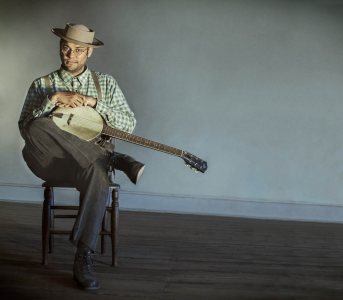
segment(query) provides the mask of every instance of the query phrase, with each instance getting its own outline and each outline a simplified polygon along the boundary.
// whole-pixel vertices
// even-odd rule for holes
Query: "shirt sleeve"
[[[25,129],[32,119],[40,117],[45,117],[55,108],[55,104],[49,99],[45,91],[44,87],[42,83],[42,79],[36,79],[31,85],[27,94],[22,110],[19,120],[18,125],[21,134],[23,138],[25,134]]]
[[[113,77],[109,76],[106,81],[106,92],[102,99],[98,100],[97,104],[95,109],[102,115],[108,125],[114,128],[116,128],[127,132],[132,133],[134,129],[136,124],[136,120],[133,113],[128,104],[117,82]]]

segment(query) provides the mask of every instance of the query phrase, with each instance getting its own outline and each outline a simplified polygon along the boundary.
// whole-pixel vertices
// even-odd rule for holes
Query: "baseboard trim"
[[[229,199],[206,197],[196,197],[145,193],[133,192],[122,190],[120,192],[120,209],[125,210],[178,213],[183,214],[189,214],[208,215],[238,217],[265,219],[304,221],[322,222],[339,223],[343,223],[343,206],[329,205],[323,205],[296,203],[283,203],[267,201]],[[21,185],[4,183],[0,183],[0,200],[34,203],[42,203],[43,195],[43,188],[37,185]],[[56,190],[56,199],[63,199],[63,203],[72,203],[77,201],[78,194],[76,190],[63,188],[60,188]]]

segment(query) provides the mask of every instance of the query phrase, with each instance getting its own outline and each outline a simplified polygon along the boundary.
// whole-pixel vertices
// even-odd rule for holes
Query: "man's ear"
[[[91,47],[89,47],[87,52],[87,56],[88,58],[92,55],[93,51],[93,48]]]

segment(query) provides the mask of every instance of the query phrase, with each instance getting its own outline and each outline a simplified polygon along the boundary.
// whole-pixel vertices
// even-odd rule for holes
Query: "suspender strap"
[[[47,90],[51,90],[51,83],[48,75],[44,76],[45,85],[45,89]]]
[[[98,96],[98,100],[101,100],[102,98],[102,94],[98,78],[95,72],[96,71],[91,71],[92,76],[97,92]]]

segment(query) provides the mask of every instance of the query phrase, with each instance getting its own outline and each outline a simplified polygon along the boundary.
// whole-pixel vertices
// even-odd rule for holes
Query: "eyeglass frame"
[[[70,52],[70,53],[74,53],[77,57],[81,56],[86,50],[88,50],[87,46],[86,48],[80,48],[72,49],[66,45],[61,45],[61,49],[60,49],[63,54],[66,54]],[[77,51],[82,51],[78,53]],[[65,49],[66,48],[68,49]]]

